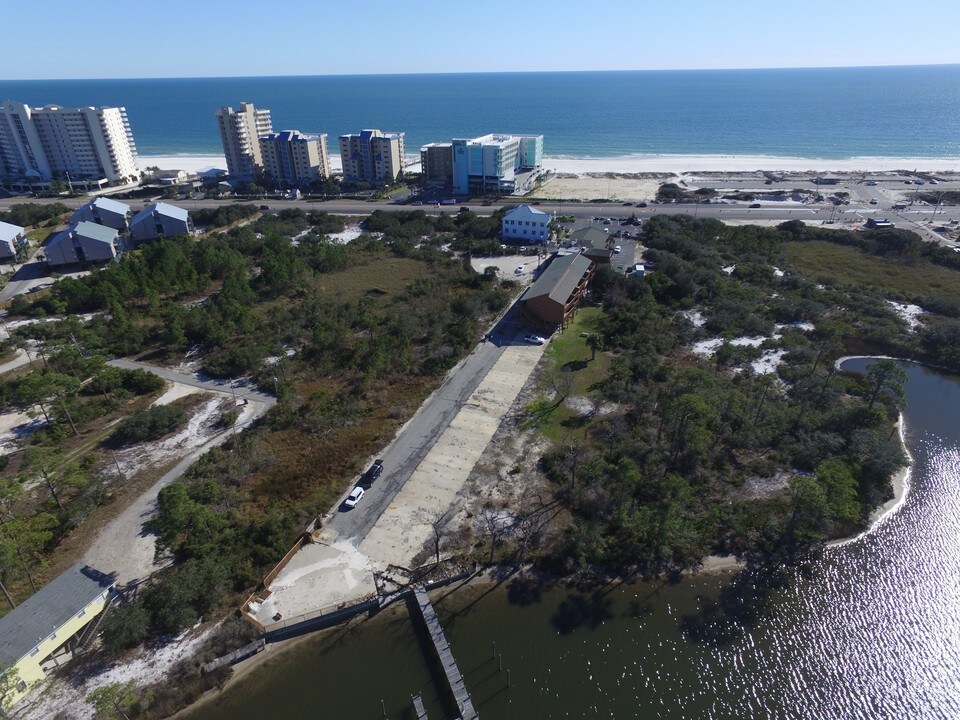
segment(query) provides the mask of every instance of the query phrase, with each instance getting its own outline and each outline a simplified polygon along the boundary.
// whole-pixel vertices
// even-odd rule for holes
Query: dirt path
[[[239,431],[256,420],[270,407],[266,403],[247,402],[234,427],[220,432],[202,445],[189,452],[180,462],[164,475],[120,514],[104,527],[82,558],[83,562],[104,572],[117,572],[119,584],[127,584],[144,579],[162,566],[154,563],[155,537],[143,530],[143,525],[155,512],[157,496],[162,488],[181,477],[200,456],[214,447],[223,443],[234,433]]]

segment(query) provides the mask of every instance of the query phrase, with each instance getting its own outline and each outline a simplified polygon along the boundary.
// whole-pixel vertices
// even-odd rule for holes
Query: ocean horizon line
[[[904,69],[959,67],[960,63],[921,63],[915,64],[859,65],[819,65],[698,68],[694,67],[659,68],[537,70],[468,70],[445,72],[390,72],[279,74],[249,75],[169,76],[152,77],[148,76],[87,77],[81,78],[62,77],[58,78],[0,78],[1,83],[146,81],[173,81],[246,80],[324,78],[430,77],[517,75],[600,74],[739,72],[778,72],[787,71],[881,69],[906,68]]]

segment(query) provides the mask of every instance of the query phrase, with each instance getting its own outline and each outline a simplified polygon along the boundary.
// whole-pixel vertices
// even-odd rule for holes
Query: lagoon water
[[[272,111],[274,128],[327,133],[330,152],[337,153],[337,136],[369,127],[406,132],[407,154],[416,154],[423,143],[492,132],[544,133],[546,155],[609,158],[636,154],[739,155],[839,159],[865,157],[960,158],[960,65],[940,66],[748,70],[443,74],[425,75],[327,76],[185,79],[0,81],[0,100],[15,99],[33,105],[125,105],[141,155],[214,154],[222,153],[214,112],[222,105],[236,106],[245,99]]]
[[[960,428],[956,422],[960,398],[960,379],[908,364],[906,440],[915,461],[911,489],[903,505],[862,538],[829,549],[816,558],[775,578],[728,574],[688,576],[675,583],[634,583],[579,590],[555,584],[507,582],[434,592],[434,601],[481,718],[502,720],[538,718],[722,718],[883,719],[960,717]],[[409,717],[410,694],[423,691],[431,718],[451,717],[432,681],[423,650],[402,607],[365,622],[314,635],[268,661],[216,699],[188,716],[198,720],[243,720],[267,717],[359,719],[381,718],[381,698],[389,718]],[[862,370],[867,360],[850,360],[845,370]],[[504,667],[492,658],[494,641]]]

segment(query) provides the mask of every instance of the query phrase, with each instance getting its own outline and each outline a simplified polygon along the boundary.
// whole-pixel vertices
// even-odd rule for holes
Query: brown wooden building
[[[524,315],[533,321],[546,324],[563,325],[570,319],[586,293],[589,282],[594,273],[594,263],[582,254],[556,255],[549,265],[521,299],[521,308]]]

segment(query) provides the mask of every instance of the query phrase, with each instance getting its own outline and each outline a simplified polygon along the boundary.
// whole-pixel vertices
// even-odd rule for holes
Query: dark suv
[[[382,475],[383,469],[383,462],[381,459],[377,459],[373,464],[366,472],[363,477],[364,482],[371,483]]]

